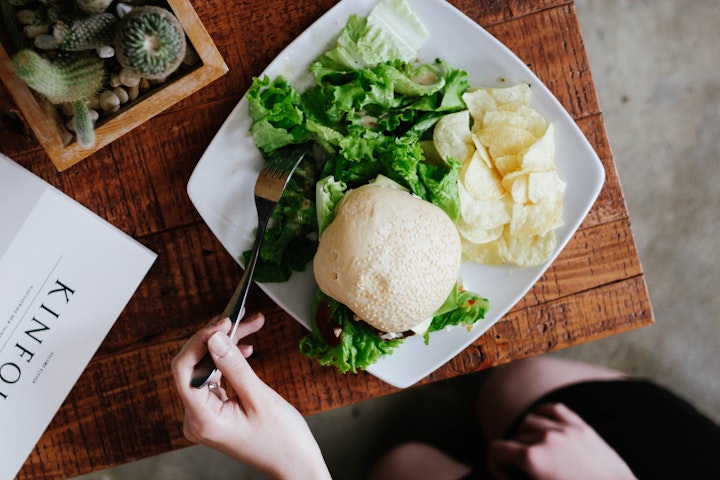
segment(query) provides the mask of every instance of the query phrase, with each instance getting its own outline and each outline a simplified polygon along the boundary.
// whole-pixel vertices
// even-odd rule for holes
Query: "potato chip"
[[[536,137],[539,138],[543,136],[547,131],[549,125],[541,114],[535,109],[525,106],[515,113],[522,118],[522,123],[523,127]]]
[[[490,96],[495,102],[498,109],[502,109],[515,111],[524,106],[530,105],[531,95],[530,85],[523,83],[513,86],[504,88],[495,88],[487,89]]]
[[[503,155],[505,156],[495,157],[494,162],[495,166],[501,176],[504,176],[520,169],[520,161],[517,155]]]
[[[462,258],[465,260],[486,265],[501,265],[506,262],[507,250],[504,239],[501,237],[500,239],[481,244],[471,243],[463,240],[461,244],[462,252]]]
[[[556,245],[556,235],[554,231],[548,231],[544,235],[534,236],[525,236],[511,235],[505,237],[507,261],[522,267],[535,267],[541,265],[551,257]]]
[[[460,171],[459,178],[470,195],[479,199],[499,199],[505,194],[505,190],[502,185],[501,180],[501,176],[497,170],[488,166],[482,158],[483,156],[476,151],[468,162],[464,164]]]
[[[471,135],[473,143],[475,147],[475,154],[479,155],[479,156],[487,166],[489,168],[493,168],[493,162],[487,150],[487,148],[477,137],[474,133]]]
[[[511,126],[501,125],[480,130],[476,134],[481,143],[487,146],[489,154],[493,158],[501,156],[518,154],[528,149],[536,142],[537,138],[525,129]]]
[[[485,112],[482,118],[482,128],[484,129],[501,126],[509,126],[526,129],[521,118],[514,111],[508,110],[499,110],[489,110]]]
[[[536,204],[521,204],[515,203],[512,207],[512,217],[510,223],[509,232],[511,236],[527,237],[541,235],[562,225],[562,203],[558,201],[546,200]]]
[[[468,110],[464,110],[443,116],[436,124],[433,134],[433,141],[438,152],[442,159],[446,162],[451,158],[463,163],[474,153],[475,149],[470,129],[470,114]]]
[[[490,94],[487,89],[475,89],[462,95],[463,100],[467,106],[471,116],[475,122],[473,126],[475,128],[482,128],[482,120],[485,112],[489,111],[496,110],[497,106],[495,101]]]
[[[527,171],[544,171],[556,169],[554,158],[555,151],[554,144],[554,126],[550,124],[543,135],[520,155],[520,168]]]
[[[538,203],[544,200],[560,199],[564,193],[566,185],[560,178],[555,169],[551,171],[529,173],[527,176],[527,201],[534,203]]]
[[[471,196],[460,182],[458,188],[461,212],[461,218],[470,224],[475,225],[481,228],[491,228],[509,223],[511,219],[513,203],[510,198],[506,195],[498,199],[479,199]]]
[[[523,171],[517,171],[506,174],[502,179],[502,185],[510,194],[514,202],[518,204],[525,204],[528,200],[528,174]]]
[[[539,138],[546,132],[547,124],[544,118],[535,110],[527,106],[522,106],[516,110],[499,110],[487,111],[483,117],[483,128],[489,128],[495,126],[512,126],[526,130],[534,136]]]
[[[461,238],[471,243],[478,244],[486,243],[491,241],[496,240],[502,236],[504,229],[504,225],[500,224],[501,225],[491,228],[485,228],[475,224],[470,224],[461,217],[456,223],[456,226]]]
[[[523,84],[512,87],[498,89],[488,88],[476,89],[462,96],[469,109],[462,115],[443,117],[442,129],[458,129],[451,132],[441,132],[443,147],[451,151],[474,147],[474,151],[465,162],[460,172],[458,184],[461,217],[456,224],[461,239],[463,259],[483,264],[496,265],[507,263],[528,267],[540,265],[552,256],[557,243],[555,230],[562,225],[563,198],[566,185],[558,174],[555,162],[554,129],[537,110],[530,107],[530,85]],[[468,125],[472,119],[468,142]]]

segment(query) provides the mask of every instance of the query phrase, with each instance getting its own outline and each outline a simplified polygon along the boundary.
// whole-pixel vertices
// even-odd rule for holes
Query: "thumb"
[[[221,372],[223,376],[229,383],[243,401],[249,400],[248,396],[257,388],[258,383],[262,383],[250,366],[240,349],[230,339],[224,332],[218,331],[211,336],[208,341],[208,348],[216,366]]]

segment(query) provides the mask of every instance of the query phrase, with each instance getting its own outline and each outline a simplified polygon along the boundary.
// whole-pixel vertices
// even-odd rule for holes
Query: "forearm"
[[[271,478],[277,480],[294,480],[299,478],[311,480],[331,480],[331,476],[319,448],[314,448],[310,451],[296,452],[286,452],[288,455],[282,455],[282,460],[264,470]]]

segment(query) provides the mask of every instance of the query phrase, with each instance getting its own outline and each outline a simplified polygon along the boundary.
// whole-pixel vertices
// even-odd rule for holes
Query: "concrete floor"
[[[598,363],[654,379],[680,393],[713,418],[720,421],[720,357],[720,296],[717,291],[720,256],[716,241],[720,236],[720,95],[720,28],[720,0],[679,1],[577,0],[576,6],[583,30],[590,62],[631,218],[657,321],[654,326],[558,352],[554,355]],[[384,444],[399,436],[420,438],[430,430],[441,437],[454,424],[448,415],[464,413],[476,376],[407,391],[382,399],[368,401],[308,418],[336,479],[360,479],[366,465]],[[205,447],[194,447],[78,478],[84,480],[111,480],[128,478],[165,479],[259,479],[264,477]],[[446,436],[459,439],[473,433],[465,422],[465,431]],[[446,415],[436,420],[429,411],[444,411]]]

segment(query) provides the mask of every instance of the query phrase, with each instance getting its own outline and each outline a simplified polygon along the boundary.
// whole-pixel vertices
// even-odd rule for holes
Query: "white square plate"
[[[462,264],[461,274],[466,288],[488,298],[492,305],[485,318],[470,331],[461,327],[433,333],[427,347],[420,336],[410,337],[393,353],[370,367],[368,372],[394,386],[402,388],[412,385],[444,364],[478,338],[524,296],[570,239],[595,201],[603,184],[605,175],[601,162],[585,137],[559,102],[519,58],[482,28],[447,2],[440,0],[406,0],[431,34],[419,53],[419,60],[432,63],[437,57],[468,72],[471,85],[489,87],[509,86],[524,82],[532,86],[532,104],[555,128],[556,160],[559,174],[567,183],[563,217],[565,225],[557,230],[557,247],[554,255],[546,264],[533,268]],[[246,98],[244,96],[231,113],[199,161],[188,183],[189,197],[208,226],[233,258],[240,262],[242,252],[251,248],[257,220],[253,196],[254,182],[264,162],[250,135],[251,120],[248,115]],[[306,67],[331,46],[351,14],[367,15],[378,1],[374,0],[343,0],[325,14],[287,47],[264,71],[269,77],[284,76],[301,91],[313,81]],[[295,273],[287,283],[260,284],[261,288],[280,306],[304,326],[310,328],[312,303],[317,287],[310,267],[305,273]]]

